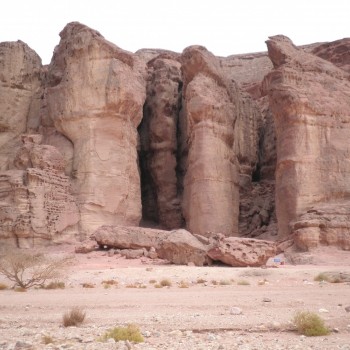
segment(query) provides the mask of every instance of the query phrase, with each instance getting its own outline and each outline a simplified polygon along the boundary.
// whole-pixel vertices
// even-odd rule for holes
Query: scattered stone
[[[271,302],[271,299],[266,297],[264,297],[263,300],[263,302]]]
[[[233,315],[241,315],[243,313],[241,308],[237,307],[232,307],[230,310],[230,314]]]
[[[328,310],[324,308],[320,308],[319,311],[321,313],[329,313],[329,311]]]
[[[346,306],[348,307],[345,307],[345,310],[346,312],[350,312],[350,306]]]

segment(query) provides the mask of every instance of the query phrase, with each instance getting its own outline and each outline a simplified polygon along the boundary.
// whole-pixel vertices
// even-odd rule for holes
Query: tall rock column
[[[350,88],[349,73],[322,59],[296,48],[288,37],[276,36],[267,41],[269,56],[273,63],[275,69],[265,77],[264,89],[268,93],[271,107],[275,120],[277,140],[276,205],[279,233],[282,238],[293,233],[298,247],[302,249],[310,249],[320,244],[335,245],[350,250],[349,200],[350,194],[350,145],[349,141],[350,129]]]
[[[47,110],[57,129],[72,141],[74,146],[73,167],[73,175],[75,179],[75,190],[81,215],[80,228],[83,233],[90,233],[100,225],[109,224],[138,225],[141,218],[140,180],[137,162],[137,129],[142,117],[142,110],[145,99],[145,65],[132,54],[121,49],[104,39],[101,34],[77,22],[73,22],[67,25],[60,34],[61,38],[60,44],[56,47],[52,61],[49,67],[47,95]]]
[[[179,113],[181,98],[181,89],[182,85],[180,63],[168,55],[160,55],[148,63],[149,75],[147,87],[147,97],[144,109],[144,117],[140,128],[141,144],[141,156],[142,168],[146,182],[143,190],[147,192],[143,199],[144,201],[144,213],[147,219],[153,218],[163,227],[169,229],[179,228],[182,224],[181,203],[178,192],[178,181],[176,172],[177,162],[177,150],[178,146],[177,131]],[[156,203],[156,209],[151,203]]]
[[[186,49],[182,55],[182,69],[184,81],[183,94],[183,111],[181,116],[182,142],[182,156],[186,155],[183,200],[183,213],[187,228],[193,233],[207,235],[211,232],[220,232],[226,235],[238,235],[239,198],[238,167],[236,156],[233,151],[234,135],[234,127],[236,119],[236,109],[234,91],[230,83],[226,80],[217,58],[202,47],[194,46]]]

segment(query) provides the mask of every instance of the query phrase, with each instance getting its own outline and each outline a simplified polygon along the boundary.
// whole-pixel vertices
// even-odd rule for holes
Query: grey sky
[[[59,33],[68,22],[79,21],[97,30],[107,39],[126,50],[135,51],[141,48],[162,48],[180,52],[189,45],[200,44],[205,46],[216,55],[226,56],[232,54],[260,51],[266,50],[265,41],[268,36],[279,34],[287,35],[298,45],[322,41],[330,41],[350,36],[350,0],[325,1],[305,0],[284,1],[280,0],[200,0],[100,0],[96,1],[88,0],[9,0],[1,3],[0,22],[0,41],[15,41],[19,39],[25,42],[40,55],[44,63],[49,63],[54,47],[59,43]]]

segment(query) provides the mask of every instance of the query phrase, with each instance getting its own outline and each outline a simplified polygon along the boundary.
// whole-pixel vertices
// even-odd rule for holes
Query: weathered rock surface
[[[8,243],[22,247],[33,246],[37,244],[48,243],[72,237],[77,231],[74,225],[78,223],[80,217],[74,197],[71,195],[70,180],[64,173],[64,161],[62,156],[55,147],[44,145],[40,145],[41,135],[24,135],[22,138],[23,146],[18,153],[14,162],[18,170],[10,170],[0,173],[1,200],[0,205],[0,221],[1,229],[0,238],[6,238]]]
[[[207,247],[202,243],[194,236],[189,232],[183,229],[179,229],[171,232],[167,238],[161,242],[160,247],[156,249],[159,257],[167,260],[175,264],[185,265],[191,263],[197,266],[211,265],[211,260],[207,254]]]
[[[74,144],[73,173],[75,189],[81,215],[80,229],[84,234],[91,233],[102,224],[138,225],[141,218],[141,206],[140,183],[137,161],[137,129],[142,117],[142,109],[146,94],[144,74],[145,66],[136,56],[119,48],[106,40],[98,32],[76,22],[67,25],[60,34],[61,38],[60,44],[56,47],[52,61],[48,68],[47,91],[47,111],[56,128]]]
[[[350,38],[346,38],[316,46],[311,52],[316,55],[326,60],[331,62],[338,67],[350,73]]]
[[[236,156],[233,150],[234,140],[234,127],[237,117],[238,100],[236,86],[226,79],[217,59],[203,47],[194,46],[186,49],[182,56],[182,71],[184,80],[183,97],[183,112],[180,117],[182,140],[181,154],[187,156],[183,166],[185,171],[183,201],[183,212],[187,229],[193,233],[204,235],[209,231],[216,232],[220,231],[227,235],[238,235],[239,194],[238,173],[239,167]]]
[[[327,244],[336,244],[348,250],[349,234],[344,227],[344,220],[350,213],[348,209],[350,163],[348,155],[350,150],[348,141],[350,114],[350,86],[349,75],[345,71],[322,59],[296,48],[288,38],[281,36],[276,36],[267,41],[270,56],[275,68],[265,79],[265,88],[269,96],[270,106],[274,115],[276,128],[278,161],[276,172],[276,205],[279,233],[281,238],[294,232],[298,238],[296,242],[303,249],[309,249],[320,243]],[[318,224],[310,224],[308,211],[321,211],[325,214]],[[329,219],[331,224],[323,225]]]
[[[170,231],[160,230],[145,228],[138,227],[118,226],[110,226],[104,225],[99,228],[94,232],[93,236],[97,243],[101,246],[106,246],[119,249],[135,249],[144,248],[149,249],[153,247],[157,249],[159,248],[162,241],[168,238],[171,233]]]
[[[211,238],[210,248],[207,252],[208,256],[213,260],[220,261],[228,265],[236,267],[244,267],[248,266],[252,267],[256,267],[265,265],[268,259],[278,254],[279,250],[276,242],[245,238],[231,237],[226,237],[220,233]]]
[[[181,98],[181,89],[182,85],[180,63],[167,55],[161,55],[152,60],[148,64],[149,76],[147,86],[147,98],[144,107],[143,121],[139,129],[141,144],[140,159],[142,190],[143,218],[157,222],[163,228],[172,229],[181,227],[183,222],[181,211],[181,200],[178,192],[178,177],[176,172],[178,143],[177,136],[177,129]]]
[[[27,132],[27,125],[36,124],[35,118],[38,120],[39,102],[41,91],[41,81],[40,77],[41,69],[41,58],[23,42],[18,41],[16,42],[6,42],[0,43],[0,169],[3,170],[13,169],[13,161],[16,154],[21,145],[20,135]]]

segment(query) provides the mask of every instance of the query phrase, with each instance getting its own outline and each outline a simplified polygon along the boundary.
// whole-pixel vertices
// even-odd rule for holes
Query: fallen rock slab
[[[156,248],[160,248],[160,243],[168,237],[171,233],[170,231],[128,226],[113,226],[105,225],[98,228],[95,232],[93,236],[97,243],[101,246],[106,246],[119,249],[140,249],[144,248],[149,250],[153,247]]]
[[[160,248],[157,249],[158,256],[163,259],[165,259],[175,264],[187,264],[192,263],[197,266],[211,265],[211,260],[207,254],[207,247],[189,232],[183,229],[171,231],[171,233],[165,240],[161,242]]]
[[[226,237],[221,234],[218,234],[211,237],[211,246],[207,252],[207,255],[212,259],[216,261],[220,261],[228,265],[235,267],[257,267],[265,265],[268,259],[276,255],[280,252],[278,246],[275,242],[269,241],[246,238],[230,237]]]

